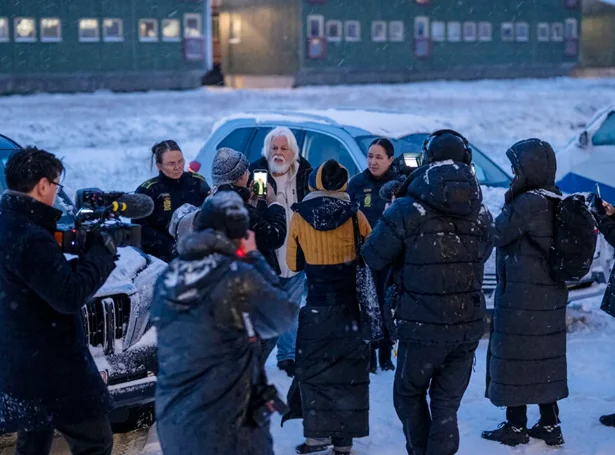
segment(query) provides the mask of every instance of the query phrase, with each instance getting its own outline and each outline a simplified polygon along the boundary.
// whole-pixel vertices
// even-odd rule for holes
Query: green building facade
[[[611,68],[615,67],[615,1],[609,0],[605,1],[597,0],[585,0],[583,4],[583,22],[581,30],[582,41],[581,62],[584,67],[591,68]]]
[[[580,46],[581,4],[579,0],[398,0],[246,0],[223,0],[220,17],[223,73],[229,86],[262,86],[380,82],[397,82],[436,78],[467,79],[489,77],[535,77],[568,74],[577,63]]]
[[[208,46],[209,4],[208,0],[1,0],[0,5],[0,94],[45,91],[88,91],[100,89],[127,90],[167,89],[197,87],[211,65],[211,46]]]

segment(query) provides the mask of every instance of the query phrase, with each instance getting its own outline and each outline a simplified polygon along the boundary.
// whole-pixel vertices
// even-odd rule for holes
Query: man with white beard
[[[251,164],[250,172],[260,169],[267,170],[270,175],[268,182],[273,188],[277,195],[278,202],[285,208],[288,227],[293,212],[291,208],[294,204],[302,201],[305,196],[309,193],[308,180],[312,167],[308,161],[300,156],[296,138],[289,128],[279,127],[271,131],[265,139],[262,158]],[[273,339],[263,342],[263,355],[262,362],[265,362],[277,343],[278,349],[277,356],[278,368],[285,371],[290,377],[294,376],[294,365],[297,330],[297,325],[290,331],[280,336],[279,340]],[[292,272],[286,262],[287,239],[283,246],[276,251],[281,272],[280,276],[283,289],[287,291],[291,299],[300,307],[304,286],[304,274]]]

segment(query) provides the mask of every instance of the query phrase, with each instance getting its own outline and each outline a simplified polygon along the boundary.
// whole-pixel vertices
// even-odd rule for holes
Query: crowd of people
[[[283,415],[282,422],[302,418],[305,439],[295,447],[297,455],[332,451],[336,455],[350,454],[354,439],[369,436],[369,374],[395,369],[394,408],[402,424],[408,455],[454,455],[459,449],[458,411],[471,377],[476,349],[487,328],[485,299],[482,289],[484,266],[496,246],[498,282],[488,348],[486,396],[495,406],[506,407],[506,420],[496,429],[483,432],[483,438],[511,446],[528,443],[532,436],[551,446],[564,445],[558,402],[568,396],[566,361],[566,326],[567,284],[556,275],[550,256],[559,246],[558,216],[564,199],[555,185],[556,159],[551,145],[536,138],[517,142],[507,152],[514,175],[502,212],[494,219],[486,206],[473,168],[471,147],[462,135],[449,129],[435,132],[425,141],[418,169],[405,167],[388,138],[375,139],[367,152],[368,168],[353,178],[337,160],[309,164],[300,154],[294,134],[285,126],[273,129],[264,140],[262,158],[250,164],[242,151],[222,147],[213,158],[211,184],[191,168],[187,172],[181,147],[171,139],[154,145],[151,156],[160,174],[139,186],[135,192],[150,196],[155,208],[150,216],[134,221],[142,226],[143,250],[170,263],[155,285],[151,316],[157,331],[158,377],[156,395],[157,428],[164,455],[273,455],[269,421],[274,411]],[[49,453],[54,428],[65,434],[74,454],[110,455],[113,442],[109,422],[110,397],[81,335],[80,307],[104,282],[113,269],[116,250],[113,238],[103,231],[93,238],[85,254],[68,263],[53,236],[59,213],[52,207],[64,168],[55,156],[32,147],[13,153],[6,166],[7,191],[0,200],[0,255],[8,259],[0,264],[0,433],[19,431],[18,455]],[[589,206],[599,230],[615,247],[615,208],[595,195]],[[277,346],[277,367],[294,379],[285,401],[268,382],[264,364]],[[541,419],[528,430],[527,405],[539,405]],[[615,316],[614,277],[602,305]],[[601,423],[615,428],[615,414],[601,417]],[[29,379],[45,370],[46,384]],[[396,367],[392,360],[394,343],[399,342]],[[255,172],[267,172],[267,178],[254,181]],[[27,315],[38,311],[37,326]]]

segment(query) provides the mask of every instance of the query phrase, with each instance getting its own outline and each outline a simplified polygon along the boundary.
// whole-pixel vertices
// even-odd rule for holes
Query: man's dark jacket
[[[398,179],[397,173],[391,168],[382,177],[376,178],[367,168],[366,170],[352,178],[348,185],[348,193],[353,203],[355,203],[364,214],[373,229],[381,217],[385,209],[386,201],[379,196],[380,189],[388,182]]]
[[[560,192],[555,188],[556,160],[553,150],[536,140],[518,143],[506,153],[517,175],[507,195],[505,208],[495,221],[496,266],[498,282],[495,295],[493,320],[487,362],[487,396],[495,406],[514,406],[552,403],[568,396],[566,352],[566,311],[568,292],[566,284],[553,281],[544,252],[549,250],[553,242],[556,201]]]
[[[115,267],[113,255],[101,244],[95,244],[79,259],[67,261],[53,235],[62,212],[20,193],[6,191],[0,199],[0,338],[0,434],[22,430],[39,430],[59,425],[79,423],[101,417],[112,408],[112,400],[93,360],[86,341],[81,313],[82,307],[102,285]]]
[[[313,169],[309,162],[304,157],[299,157],[299,166],[296,177],[297,202],[301,202],[310,191],[308,183],[309,176]],[[264,157],[251,164],[249,169],[252,174],[256,170],[263,169],[270,173],[269,166],[267,159]],[[272,186],[273,190],[277,194],[276,182],[271,175],[268,179],[268,184]]]
[[[133,222],[142,225],[142,249],[147,253],[168,262],[176,256],[175,247],[175,241],[168,231],[173,212],[185,203],[200,207],[210,192],[210,187],[201,175],[190,172],[185,172],[180,179],[171,179],[161,172],[157,176],[145,182],[137,188],[135,193],[148,195],[154,201],[154,210],[152,214],[145,218],[133,220]]]
[[[444,161],[419,168],[411,175],[406,196],[400,198],[388,209],[367,240],[362,251],[364,259],[371,268],[378,271],[393,264],[395,281],[400,293],[395,315],[398,335],[401,340],[435,343],[461,343],[478,341],[484,333],[485,303],[482,287],[484,264],[492,252],[492,219],[490,213],[482,204],[482,193],[470,167],[460,162]]]
[[[242,314],[247,313],[258,336],[264,339],[272,338],[288,330],[296,320],[298,309],[281,288],[279,279],[259,252],[250,253],[243,259],[237,256],[237,246],[222,234],[208,230],[190,233],[178,243],[179,258],[174,260],[159,279],[155,289],[152,315],[157,331],[159,372],[156,394],[157,425],[163,452],[168,455],[273,455],[272,442],[268,426],[258,427],[249,422],[248,407],[252,396],[255,372],[260,368],[260,342],[249,339]]]
[[[600,232],[602,233],[608,243],[615,248],[615,216],[608,216],[604,213],[596,216]],[[611,273],[611,274],[608,286],[605,292],[601,308],[615,318],[615,267]]]

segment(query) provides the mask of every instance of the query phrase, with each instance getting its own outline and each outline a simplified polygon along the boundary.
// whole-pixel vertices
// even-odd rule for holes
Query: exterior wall
[[[239,76],[286,76],[294,74],[299,69],[299,57],[298,53],[300,18],[300,0],[223,0],[220,15],[220,35],[222,54],[222,67],[224,75]]]
[[[583,11],[584,15],[581,33],[582,39],[582,44],[581,63],[583,67],[596,68],[615,67],[615,6],[604,3],[597,0],[587,0],[584,4]]]
[[[186,60],[184,52],[184,13],[198,14],[201,19],[201,35],[210,22],[204,20],[204,0],[105,0],[81,0],[77,1],[53,0],[2,0],[0,4],[0,18],[9,18],[9,42],[0,42],[0,93],[26,93],[39,90],[52,91],[68,91],[91,90],[105,88],[115,90],[138,90],[156,88],[185,88],[198,86],[206,68],[204,46],[203,57],[196,60]],[[17,42],[15,20],[19,17],[34,18],[36,25],[36,39],[32,42]],[[61,22],[61,42],[42,42],[41,23],[42,18],[58,18]],[[79,38],[79,20],[87,18],[97,19],[99,23],[99,39],[91,42],[82,42]],[[121,19],[123,27],[123,40],[106,40],[103,36],[102,25],[105,18]],[[155,19],[158,27],[158,40],[143,42],[139,36],[139,19]],[[162,19],[180,19],[180,36],[172,41],[162,40]]]

